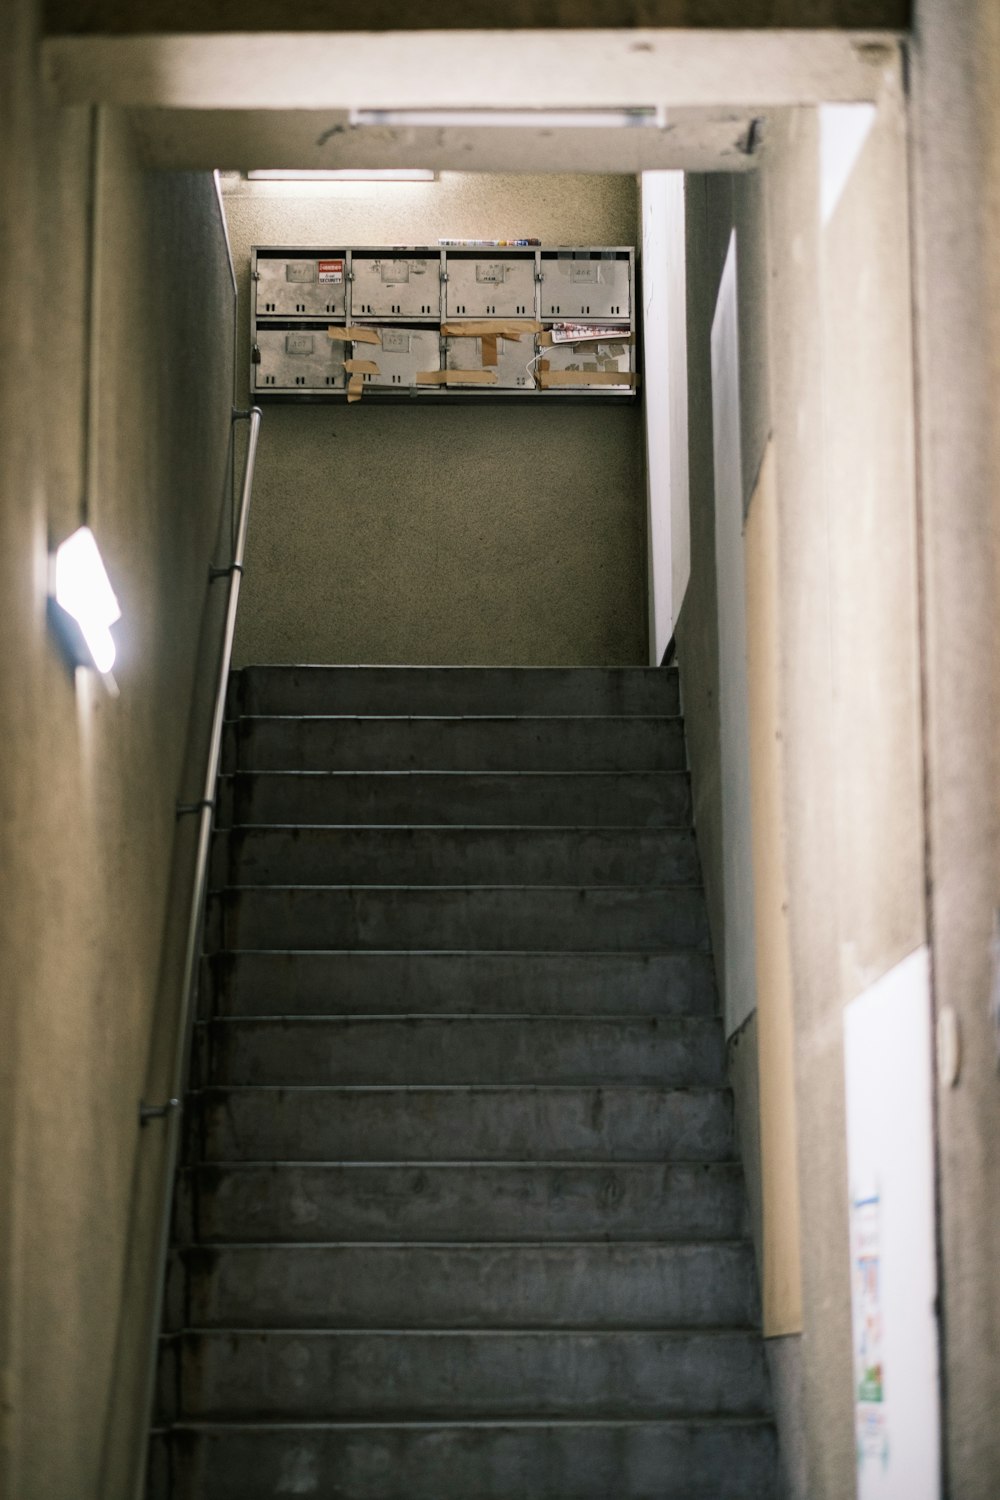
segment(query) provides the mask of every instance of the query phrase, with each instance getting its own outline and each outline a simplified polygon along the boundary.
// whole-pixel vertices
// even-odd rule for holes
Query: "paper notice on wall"
[[[931,1024],[928,951],[923,947],[898,964],[845,1009],[844,1028],[854,1398],[858,1500],[939,1500],[940,1462],[932,1117]]]
[[[855,1397],[859,1464],[873,1459],[887,1465],[889,1453],[884,1394],[884,1320],[882,1302],[882,1249],[880,1223],[881,1200],[878,1192],[856,1199],[851,1206],[853,1340]]]

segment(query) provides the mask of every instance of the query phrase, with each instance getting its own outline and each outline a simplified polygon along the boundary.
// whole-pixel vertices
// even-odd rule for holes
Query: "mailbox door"
[[[260,354],[259,362],[253,364],[255,391],[320,391],[341,390],[345,387],[344,345],[328,339],[325,328],[270,328],[258,326],[256,343]]]
[[[582,341],[576,344],[555,345],[544,349],[543,356],[548,362],[550,371],[602,372],[621,372],[627,375],[634,367],[634,346],[628,339],[627,330],[623,330],[622,339],[604,338],[593,341]],[[619,388],[604,386],[594,388],[605,392]]]
[[[445,367],[450,370],[469,370],[494,369],[497,376],[496,384],[485,389],[532,389],[536,386],[531,367],[535,352],[535,341],[531,335],[523,335],[519,340],[499,337],[496,341],[497,365],[484,364],[483,339],[478,337],[453,337],[445,339],[446,351]]]
[[[259,257],[257,263],[257,316],[343,316],[345,309],[346,275],[346,256],[344,252],[331,252],[328,256],[285,258]]]
[[[440,339],[437,329],[403,328],[384,327],[381,331],[381,348],[360,344],[354,346],[354,357],[373,360],[379,367],[378,374],[365,374],[365,384],[377,388],[407,388],[416,385],[417,373],[424,371],[438,371],[440,367]]]
[[[475,255],[449,255],[447,263],[446,306],[447,317],[535,317],[535,258],[533,254],[516,256],[494,251]]]
[[[440,317],[440,259],[431,257],[412,257],[355,253],[352,259],[352,317]]]
[[[631,314],[631,288],[630,259],[626,254],[596,251],[568,251],[542,255],[541,313],[542,319],[567,318],[629,318]]]

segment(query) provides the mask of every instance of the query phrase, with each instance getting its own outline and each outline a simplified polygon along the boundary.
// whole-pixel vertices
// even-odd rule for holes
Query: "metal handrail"
[[[182,983],[182,1024],[178,1029],[178,1042],[174,1060],[172,1097],[164,1106],[140,1106],[140,1124],[179,1108],[190,1047],[190,1034],[193,1022],[194,996],[199,964],[209,858],[225,716],[226,701],[243,569],[260,425],[262,413],[258,406],[245,411],[234,410],[232,421],[249,420],[250,426],[244,468],[233,561],[228,567],[210,569],[210,583],[225,576],[229,581],[226,616],[202,798],[198,802],[178,807],[178,814],[197,812],[199,820],[193,896],[189,915]]]
[[[155,1119],[166,1119],[169,1136],[165,1149],[163,1190],[156,1261],[155,1308],[149,1365],[147,1369],[145,1443],[149,1434],[149,1416],[152,1411],[163,1309],[163,1293],[169,1253],[173,1197],[180,1135],[180,1117],[195,1018],[195,1000],[201,953],[217,783],[219,773],[228,687],[253,488],[257,448],[262,412],[257,406],[245,411],[233,409],[232,421],[250,421],[232,563],[226,567],[209,569],[210,583],[224,577],[228,579],[228,597],[202,798],[194,803],[178,806],[178,816],[196,813],[198,820],[196,854],[192,895],[188,916],[183,968],[181,972],[180,1005],[169,1100],[157,1105],[140,1104],[140,1127]]]

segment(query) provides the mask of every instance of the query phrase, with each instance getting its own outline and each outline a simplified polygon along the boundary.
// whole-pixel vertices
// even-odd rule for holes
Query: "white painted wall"
[[[641,175],[643,343],[648,499],[649,636],[651,664],[659,664],[672,637],[690,574],[684,173],[672,172],[646,172]]]
[[[756,999],[749,745],[749,726],[743,526],[744,515],[741,452],[736,232],[731,236],[711,331],[712,396],[719,648],[719,706],[721,735],[722,821],[724,926],[723,987],[726,1036],[736,1031],[755,1009]]]

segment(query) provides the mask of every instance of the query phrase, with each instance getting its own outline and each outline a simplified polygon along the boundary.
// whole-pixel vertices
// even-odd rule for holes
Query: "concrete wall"
[[[726,240],[735,227],[739,265],[743,493],[751,504],[744,558],[748,570],[751,776],[755,833],[772,852],[770,866],[758,862],[757,977],[761,1025],[745,1027],[734,1044],[734,1081],[751,1176],[756,1172],[748,1048],[758,1047],[762,1125],[781,1100],[762,1100],[777,1073],[786,1079],[784,1111],[798,1133],[798,1171],[761,1136],[758,1239],[767,1287],[771,1258],[801,1274],[801,1341],[793,1335],[773,1341],[788,1484],[795,1497],[839,1497],[854,1492],[854,1457],[841,1017],[847,1003],[925,938],[916,518],[904,117],[900,98],[890,87],[841,197],[824,227],[819,214],[821,167],[818,122],[812,110],[769,116],[765,157],[756,183],[691,180],[688,199],[690,408],[692,463],[692,578],[678,631],[701,845],[717,943],[725,923],[720,861],[719,646],[714,626],[716,577],[711,461],[710,327]],[[793,1005],[794,1028],[763,1025],[778,991]],[[770,430],[773,476],[755,483]],[[774,505],[774,518],[755,527],[757,504]],[[768,1330],[790,1334],[784,1314]]]
[[[947,1493],[956,1500],[987,1500],[1000,1488],[1000,1274],[1000,1086],[997,1075],[997,957],[991,950],[1000,879],[1000,434],[1000,10],[992,0],[920,0],[914,48],[914,163],[921,439],[922,531],[927,700],[929,896],[934,937],[933,979],[938,1015],[950,1015],[961,1038],[962,1062],[957,1081],[940,1088],[937,1097]]]
[[[4,746],[0,801],[0,952],[0,1492],[14,1500],[111,1500],[126,1494],[120,1448],[135,1437],[139,1383],[120,1383],[115,1372],[144,1330],[122,1297],[134,1180],[156,1173],[160,1135],[138,1130],[137,1108],[144,1093],[172,854],[206,570],[226,489],[229,422],[231,289],[212,181],[206,177],[152,178],[136,167],[127,135],[111,120],[102,121],[91,172],[94,121],[88,111],[48,111],[36,84],[35,12],[30,0],[12,0],[0,62],[0,244],[6,360],[0,392],[0,607],[5,645],[0,685]],[[46,625],[46,551],[81,523],[84,499],[122,605],[117,700],[90,679],[73,680]],[[93,374],[89,497],[86,475],[88,217],[96,212]]]
[[[473,402],[443,405],[378,405],[364,400],[357,405],[268,406],[263,433],[237,649],[240,663],[285,661],[558,664],[628,664],[646,661],[645,502],[641,405]],[[638,225],[637,184],[633,177],[445,175],[433,184],[337,187],[307,196],[293,186],[243,183],[225,194],[241,288],[249,287],[249,255],[252,244],[434,243],[438,237],[536,236],[550,243],[635,244]]]

